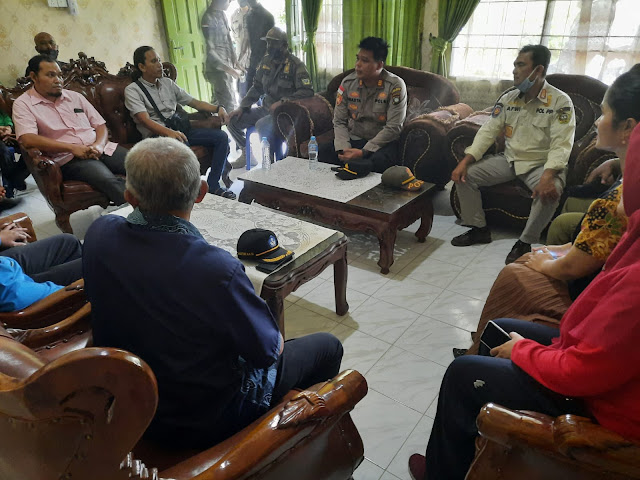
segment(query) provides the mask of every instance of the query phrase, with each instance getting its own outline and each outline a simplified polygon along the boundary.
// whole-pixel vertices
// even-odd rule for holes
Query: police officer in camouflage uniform
[[[389,46],[383,39],[375,37],[367,37],[360,42],[354,72],[346,76],[338,89],[333,121],[335,138],[334,142],[319,145],[319,161],[337,164],[360,158],[369,159],[372,164],[373,170],[381,173],[389,167],[398,164],[398,140],[406,116],[407,102],[406,85],[402,79],[384,69]]]
[[[229,5],[229,0],[213,0],[201,19],[201,26],[207,47],[207,53],[205,65],[205,76],[212,86],[213,94],[211,103],[223,106],[230,111],[236,108],[237,104],[235,82],[240,77],[240,73],[235,69],[240,69],[230,33],[230,29],[225,12]]]
[[[229,131],[239,147],[245,146],[246,139],[243,130],[251,126],[255,126],[261,137],[267,137],[271,146],[271,151],[276,152],[275,129],[273,119],[271,115],[277,106],[284,100],[292,100],[310,97],[314,94],[311,80],[306,67],[302,61],[290,53],[286,33],[275,26],[267,34],[265,38],[267,42],[267,53],[258,66],[254,80],[253,85],[242,100],[239,108],[229,114]],[[245,158],[242,154],[236,161],[232,162],[233,168],[239,168],[245,165]],[[251,106],[262,98],[262,106]]]

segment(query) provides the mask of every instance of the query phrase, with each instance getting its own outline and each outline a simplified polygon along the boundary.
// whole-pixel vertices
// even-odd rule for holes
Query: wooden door
[[[177,83],[196,99],[211,101],[211,88],[205,77],[203,72],[205,57],[205,45],[203,35],[200,26],[200,19],[208,5],[207,0],[162,0],[162,4],[170,55],[170,61],[177,67]]]

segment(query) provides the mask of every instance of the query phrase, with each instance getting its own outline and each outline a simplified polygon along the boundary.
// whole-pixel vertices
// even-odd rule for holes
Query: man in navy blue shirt
[[[207,243],[189,219],[193,204],[202,200],[208,191],[207,183],[200,179],[198,160],[188,147],[173,139],[156,138],[140,141],[129,153],[126,160],[127,181],[125,198],[135,209],[127,218],[109,215],[95,221],[86,233],[83,260],[86,293],[92,304],[94,341],[96,345],[122,348],[139,356],[151,366],[158,380],[159,406],[148,433],[159,439],[201,446],[211,445],[233,434],[261,415],[293,387],[305,388],[338,374],[342,355],[342,346],[337,338],[325,332],[284,342],[273,316],[265,302],[256,295],[241,262],[225,251]]]

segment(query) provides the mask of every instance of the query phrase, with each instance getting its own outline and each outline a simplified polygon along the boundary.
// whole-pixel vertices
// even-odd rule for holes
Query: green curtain
[[[302,12],[306,36],[306,41],[304,47],[306,54],[306,64],[314,86],[317,90],[319,84],[318,77],[317,53],[315,43],[316,36],[323,0],[301,0]]]
[[[446,53],[451,44],[468,21],[474,11],[480,0],[439,0],[438,11],[438,37],[434,37],[430,35],[429,41],[432,47],[431,71],[441,75],[448,76],[446,60]]]
[[[343,64],[345,70],[353,68],[355,61],[355,56],[358,50],[357,46],[362,39],[368,36],[377,36],[385,39],[391,45],[386,64],[392,65],[401,65],[419,69],[421,65],[421,49],[422,23],[424,15],[424,0],[349,0],[343,2]]]

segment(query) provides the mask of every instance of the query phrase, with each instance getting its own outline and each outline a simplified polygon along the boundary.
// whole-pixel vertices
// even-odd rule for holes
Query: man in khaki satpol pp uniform
[[[479,187],[499,184],[516,178],[522,181],[532,192],[533,203],[525,228],[505,260],[510,263],[531,250],[531,244],[539,241],[540,234],[552,218],[557,207],[565,184],[567,167],[574,140],[575,126],[574,106],[568,95],[546,82],[545,78],[550,59],[550,51],[542,45],[527,45],[521,49],[514,63],[514,87],[502,94],[495,105],[490,118],[478,131],[471,146],[464,150],[466,154],[452,173],[460,203],[462,223],[472,229],[450,240],[453,246],[465,246],[491,242],[491,234],[486,224]],[[482,156],[503,130],[505,137],[505,149],[503,153]]]
[[[238,147],[244,148],[246,140],[244,129],[254,126],[261,137],[268,137],[272,154],[281,147],[281,143],[277,144],[272,113],[283,101],[310,97],[314,95],[312,83],[307,69],[304,63],[289,51],[287,33],[276,27],[272,27],[264,39],[267,43],[267,53],[259,64],[251,87],[240,103],[240,107],[229,114],[230,119],[228,128]],[[235,161],[231,163],[234,168],[239,168],[245,165],[244,150],[243,154]],[[251,107],[261,98],[263,105]]]
[[[319,145],[319,160],[328,163],[339,164],[360,159],[367,159],[371,162],[373,171],[381,173],[389,167],[398,164],[398,142],[403,123],[406,117],[407,101],[406,85],[402,79],[384,69],[389,47],[383,39],[375,37],[367,37],[360,42],[354,72],[346,76],[338,89],[333,121],[335,138],[334,142]]]

